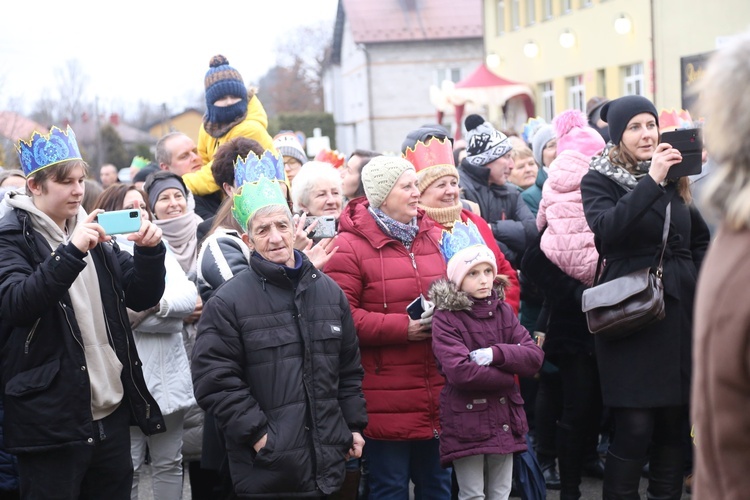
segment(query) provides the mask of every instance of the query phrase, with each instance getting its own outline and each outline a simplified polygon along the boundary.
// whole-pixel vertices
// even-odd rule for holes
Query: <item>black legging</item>
[[[613,440],[610,446],[611,453],[623,459],[632,460],[644,459],[648,454],[651,443],[660,446],[683,446],[683,421],[686,415],[684,406],[676,406],[674,407],[650,408],[612,408],[615,427]]]

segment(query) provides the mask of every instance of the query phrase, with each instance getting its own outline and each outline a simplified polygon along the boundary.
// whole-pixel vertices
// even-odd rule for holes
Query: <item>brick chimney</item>
[[[114,126],[118,126],[120,123],[120,119],[119,114],[115,113],[112,113],[110,116],[109,120],[110,124]]]

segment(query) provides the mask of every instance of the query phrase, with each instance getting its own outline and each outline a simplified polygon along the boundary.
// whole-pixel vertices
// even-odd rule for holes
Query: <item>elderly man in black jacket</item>
[[[481,216],[489,223],[498,245],[507,259],[515,269],[519,268],[524,251],[537,235],[536,222],[535,217],[521,197],[519,189],[514,185],[507,182],[508,175],[514,164],[511,154],[512,146],[507,137],[478,115],[472,114],[465,119],[467,131],[467,155],[459,166],[460,176],[460,186],[463,191],[463,198],[477,203],[480,208]]]
[[[294,227],[289,209],[277,183],[262,178],[259,183],[246,183],[235,197],[233,214],[247,232],[241,237],[253,252],[249,267],[222,285],[206,304],[198,328],[199,332],[193,352],[192,368],[195,394],[200,406],[214,415],[224,433],[235,494],[242,498],[321,497],[338,491],[344,482],[346,458],[360,457],[364,441],[361,433],[368,422],[361,385],[363,376],[357,338],[347,300],[343,292],[331,279],[315,268],[303,254],[293,249]]]
[[[158,305],[165,286],[164,254],[160,229],[143,218],[140,229],[127,238],[135,242],[135,255],[122,252],[94,219],[100,211],[88,214],[81,208],[87,165],[81,158],[72,130],[53,129],[49,136],[33,135],[31,143],[20,142],[18,147],[23,170],[27,177],[27,195],[9,192],[0,207],[0,362],[5,405],[4,426],[5,447],[18,456],[21,498],[68,499],[88,498],[129,499],[133,470],[130,454],[130,423],[139,425],[145,434],[163,433],[165,426],[159,407],[147,390],[125,307],[139,311]]]

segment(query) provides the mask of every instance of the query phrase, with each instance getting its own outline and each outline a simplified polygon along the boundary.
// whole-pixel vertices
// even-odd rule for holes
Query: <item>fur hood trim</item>
[[[436,309],[440,310],[459,311],[461,310],[470,311],[473,303],[472,299],[466,292],[460,291],[455,283],[445,278],[442,278],[435,281],[431,286],[429,292],[429,298],[435,305]],[[494,282],[494,288],[497,293],[497,297],[500,301],[505,299],[505,290],[511,285],[506,275],[497,275]]]

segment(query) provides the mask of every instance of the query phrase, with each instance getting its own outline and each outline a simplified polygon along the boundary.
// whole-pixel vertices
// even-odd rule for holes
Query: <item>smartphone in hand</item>
[[[137,232],[141,226],[141,213],[140,209],[128,209],[126,210],[112,211],[100,213],[97,217],[97,221],[103,228],[108,235],[132,233]]]
[[[328,238],[332,238],[336,236],[337,228],[337,219],[333,216],[307,216],[305,223],[305,228],[309,227],[313,222],[317,220],[317,224],[311,233],[308,233],[308,237],[314,240],[318,240]]]
[[[702,133],[701,129],[695,128],[693,129],[683,129],[665,132],[661,134],[661,143],[667,143],[682,153],[682,161],[671,166],[668,171],[666,179],[676,179],[691,175],[700,174],[702,170],[702,154],[703,146]]]
[[[407,313],[411,319],[416,320],[420,319],[425,310],[423,301],[425,300],[423,295],[421,293],[417,298],[408,305],[406,309]]]

